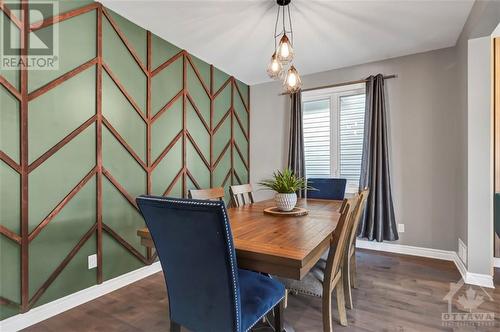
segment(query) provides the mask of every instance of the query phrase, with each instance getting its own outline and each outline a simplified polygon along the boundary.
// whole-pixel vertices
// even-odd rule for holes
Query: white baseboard
[[[474,273],[468,272],[463,262],[455,251],[451,251],[428,248],[419,247],[383,242],[370,241],[357,239],[356,243],[356,247],[359,248],[393,253],[416,256],[450,261],[454,262],[463,279],[466,284],[476,285],[481,287],[494,288],[493,278],[491,275]]]
[[[1,321],[0,322],[0,331],[5,332],[17,331],[25,328],[87,302],[135,282],[162,270],[160,262],[156,262],[151,265],[143,267],[99,284],[82,290],[51,302],[32,309],[25,313],[16,315]]]
[[[466,276],[464,280],[466,284],[476,285],[479,286],[489,288],[495,288],[492,276],[486,274],[482,274],[467,272]]]
[[[388,242],[380,242],[363,240],[357,239],[356,243],[356,247],[358,248],[395,253],[423,257],[451,261],[455,261],[455,256],[457,255],[454,251],[450,251],[435,249],[419,247],[405,245],[392,243]]]

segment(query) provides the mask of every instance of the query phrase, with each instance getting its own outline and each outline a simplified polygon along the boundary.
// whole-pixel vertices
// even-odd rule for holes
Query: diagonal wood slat
[[[203,154],[203,153],[197,144],[194,139],[189,132],[190,131],[186,131],[186,134],[189,140],[204,163],[207,168],[207,169],[211,170],[210,164],[207,160]]]
[[[238,184],[241,184],[239,185],[243,184],[241,180],[236,171],[237,170],[233,170],[233,173],[238,182]]]
[[[224,179],[221,186],[223,186],[224,187],[229,179],[232,173],[232,169],[230,169]]]
[[[188,53],[184,50],[182,50],[175,55],[161,64],[155,69],[151,72],[151,77],[157,76],[156,75],[167,67],[174,62]]]
[[[21,236],[20,236],[16,233],[12,231],[6,227],[2,225],[0,225],[0,233],[12,241],[18,244],[22,243],[21,242]]]
[[[103,230],[107,233],[113,238],[122,246],[131,253],[144,264],[147,265],[149,260],[145,257],[136,249],[131,245],[116,232],[109,226],[103,223],[102,228],[103,226]]]
[[[1,74],[0,76],[0,84],[12,95],[17,99],[20,101],[21,101],[21,95],[19,91],[6,79]]]
[[[186,173],[189,178],[195,186],[197,189],[201,189],[200,185],[199,184],[196,180],[195,178],[189,170],[190,169],[186,169]]]
[[[217,123],[215,127],[212,131],[213,134],[215,134],[219,129],[222,125],[228,116],[231,114],[232,108],[230,107],[226,112],[219,122]]]
[[[174,186],[182,175],[185,173],[185,169],[183,167],[177,174],[171,182],[169,186],[166,189],[162,195],[162,196],[166,196],[169,195]]]
[[[119,133],[103,115],[102,118],[102,122],[105,126],[119,142],[127,151],[142,168],[146,171],[148,170],[148,166],[146,164],[137,154],[133,149],[125,140]]]
[[[96,57],[79,66],[68,72],[55,79],[43,86],[32,92],[28,96],[28,101],[31,101],[66,81],[98,63],[98,59]]]
[[[102,173],[113,185],[122,195],[130,204],[134,206],[136,210],[138,210],[138,206],[136,204],[135,200],[126,190],[111,174],[108,170],[103,167]]]
[[[195,111],[195,112],[205,128],[208,133],[210,134],[210,128],[208,124],[206,122],[197,106],[192,98],[189,93],[186,93],[187,98]]]
[[[179,98],[183,96],[184,91],[181,89],[177,94],[160,109],[150,120],[151,124],[155,122],[163,115],[163,113],[167,111]]]
[[[83,179],[79,181],[75,187],[57,204],[54,208],[35,228],[29,235],[28,240],[30,242],[37,237],[40,232],[54,219],[69,202],[86,184],[97,172],[97,168],[95,167],[89,171]]]
[[[99,3],[92,3],[88,5],[69,11],[37,22],[31,23],[30,27],[30,31],[36,31],[42,29],[46,27],[69,19],[86,13],[96,9],[103,5]]]
[[[245,130],[243,125],[237,113],[238,112],[234,112],[235,117],[240,128],[244,136],[247,141],[249,140],[248,134],[246,132],[246,130]]]
[[[123,33],[116,22],[111,16],[108,12],[108,11],[105,7],[101,7],[103,8],[103,13],[125,46],[128,50],[131,55],[134,59],[137,64],[142,70],[144,74],[149,75],[148,71],[146,67],[142,62],[133,46],[130,44],[128,40]]]
[[[4,297],[0,296],[0,305],[8,306],[16,308],[16,309],[19,308],[20,305],[17,303]]]
[[[120,81],[112,71],[110,67],[106,64],[102,62],[102,67],[104,68],[106,72],[130,104],[145,123],[149,122],[148,121],[146,117],[136,102],[133,98],[126,90],[122,83]]]
[[[73,131],[39,157],[28,166],[28,173],[32,172],[35,169],[48,159],[64,146],[67,144],[82,132],[93,123],[96,121],[96,115],[94,115]]]
[[[214,95],[213,93],[213,99],[214,99],[225,89],[228,84],[232,82],[232,77],[229,77],[224,83],[215,93]]]
[[[244,165],[248,172],[249,168],[247,162],[242,153],[236,142],[234,142],[234,144],[232,145],[234,145],[239,156]]]
[[[171,149],[183,135],[183,131],[182,129],[167,146],[162,152],[156,159],[151,166],[150,169],[151,172],[156,168],[161,161]]]
[[[231,141],[228,141],[227,143],[221,152],[212,166],[212,170],[214,170],[216,168],[223,157],[224,155],[231,145]]]
[[[73,249],[69,253],[60,264],[49,277],[35,293],[29,301],[28,308],[31,308],[38,300],[49,287],[52,283],[59,275],[81,248],[86,242],[94,233],[96,229],[97,225],[95,223],[83,236]]]
[[[210,91],[206,85],[198,69],[195,65],[190,54],[186,52],[186,57],[190,65],[206,93],[209,98],[212,98]]]
[[[245,101],[244,100],[243,96],[237,84],[235,79],[233,79],[233,83],[240,98],[246,112],[248,113],[249,111],[249,109]]]
[[[0,10],[4,12],[7,17],[15,24],[17,28],[22,29],[23,29],[23,24],[21,20],[12,13],[12,12],[5,3],[5,1],[4,0],[0,0]]]
[[[0,151],[0,160],[1,160],[18,173],[21,174],[22,170],[20,165],[18,164],[5,153],[2,151]]]

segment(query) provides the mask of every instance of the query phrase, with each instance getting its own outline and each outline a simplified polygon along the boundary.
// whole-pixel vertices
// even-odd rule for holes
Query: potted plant
[[[309,189],[314,189],[307,186],[305,178],[296,176],[290,169],[286,169],[282,171],[277,170],[273,174],[273,178],[264,180],[258,183],[261,187],[275,191],[275,202],[278,209],[285,212],[293,210],[297,202],[297,197],[296,192],[300,190]]]

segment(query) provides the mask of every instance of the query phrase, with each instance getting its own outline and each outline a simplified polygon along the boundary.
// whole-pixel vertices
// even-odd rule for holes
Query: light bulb
[[[288,58],[290,52],[289,51],[289,45],[286,43],[284,43],[281,48],[280,51],[280,57],[284,58]]]
[[[292,65],[288,71],[283,86],[284,84],[285,91],[288,93],[294,93],[300,90],[302,84],[301,81],[300,77],[296,68]]]
[[[283,73],[283,67],[281,63],[277,60],[276,52],[272,55],[270,64],[268,65],[267,72],[270,78],[277,79],[282,77]]]
[[[288,77],[288,82],[287,82],[290,87],[294,87],[297,83],[297,79],[295,74],[293,73],[291,73]]]
[[[284,34],[279,43],[277,51],[277,55],[278,59],[282,64],[286,64],[290,62],[293,58],[294,56],[294,52],[291,43],[286,34]]]
[[[277,72],[279,70],[280,66],[279,62],[275,59],[272,60],[271,68],[273,72]]]

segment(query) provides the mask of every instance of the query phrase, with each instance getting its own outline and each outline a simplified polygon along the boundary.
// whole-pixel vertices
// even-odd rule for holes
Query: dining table
[[[238,207],[231,207],[227,209],[239,268],[270,274],[281,277],[299,280],[305,276],[329,247],[331,238],[340,216],[339,209],[343,201],[312,199],[298,199],[297,206],[307,209],[308,214],[303,216],[282,216],[265,214],[264,209],[275,206],[274,200],[266,200]],[[154,245],[148,228],[138,229],[137,234],[141,239],[142,245],[149,249],[153,249]]]
[[[297,206],[305,209],[309,212],[303,216],[272,215],[264,213],[264,209],[275,206],[274,200],[266,200],[238,207],[231,207],[227,209],[239,268],[265,273],[280,277],[301,280],[318,261],[330,246],[333,233],[340,217],[339,210],[343,201],[333,200],[309,199],[298,199]],[[143,245],[150,251],[154,249],[154,244],[148,229],[144,228],[137,231]],[[285,331],[293,331],[292,327],[288,326]]]

